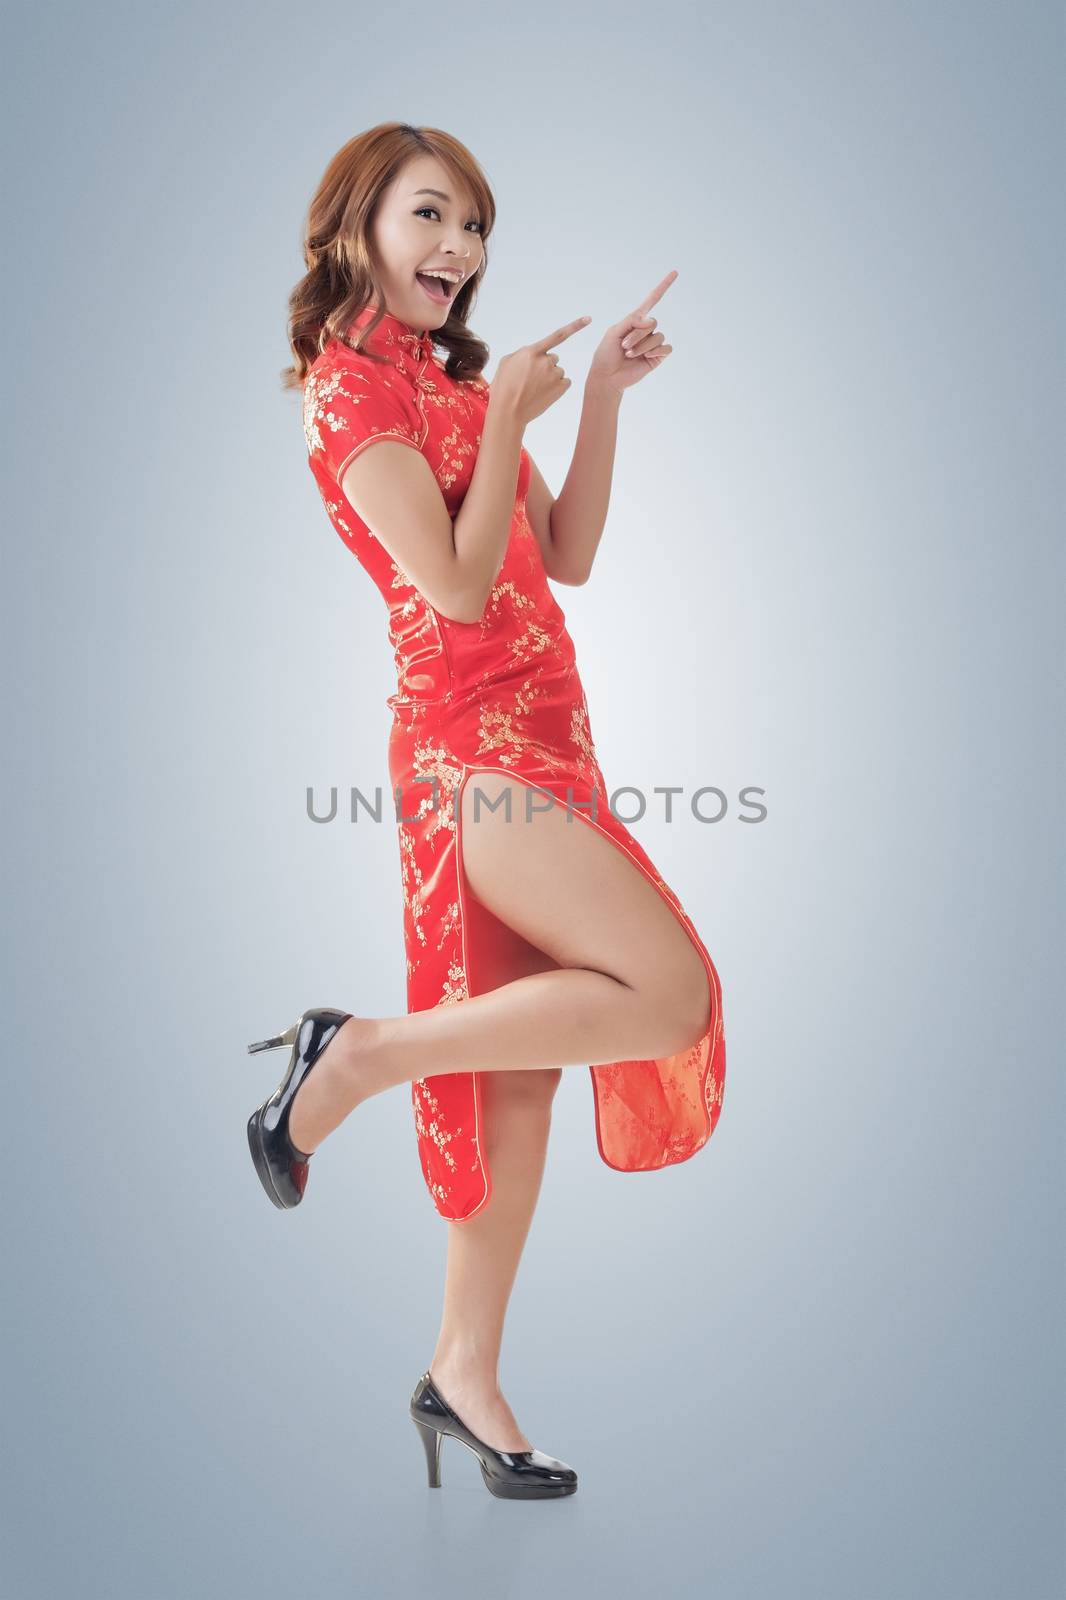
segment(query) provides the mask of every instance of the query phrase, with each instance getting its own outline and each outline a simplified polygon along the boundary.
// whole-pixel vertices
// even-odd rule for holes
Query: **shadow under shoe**
[[[515,1452],[497,1450],[478,1438],[466,1425],[446,1401],[427,1370],[420,1378],[410,1401],[410,1414],[422,1438],[426,1455],[429,1487],[441,1487],[440,1456],[444,1436],[456,1438],[477,1455],[486,1487],[494,1496],[513,1499],[556,1498],[572,1494],[577,1490],[577,1475],[574,1469],[537,1449]]]
[[[275,1206],[281,1209],[291,1209],[300,1203],[307,1185],[310,1156],[293,1145],[288,1132],[291,1107],[297,1091],[341,1026],[352,1014],[331,1008],[306,1010],[289,1029],[277,1036],[249,1044],[247,1050],[251,1053],[292,1045],[292,1052],[287,1072],[278,1088],[251,1116],[247,1124],[248,1141],[255,1169],[265,1191]]]

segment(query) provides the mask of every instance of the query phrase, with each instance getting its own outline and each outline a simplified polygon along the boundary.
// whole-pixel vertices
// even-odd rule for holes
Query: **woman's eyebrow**
[[[451,203],[452,197],[444,192],[431,188],[421,188],[412,192],[412,197],[417,195],[428,194],[439,198],[446,202]],[[471,204],[471,211],[475,208]]]

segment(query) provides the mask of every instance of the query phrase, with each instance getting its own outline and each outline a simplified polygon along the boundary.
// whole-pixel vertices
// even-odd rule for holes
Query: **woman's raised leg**
[[[706,970],[696,948],[658,891],[617,847],[560,803],[527,817],[526,785],[494,773],[474,772],[461,794],[463,867],[470,890],[493,915],[558,964],[458,1002],[385,1019],[353,1016],[342,1025],[294,1099],[288,1133],[298,1148],[311,1153],[362,1100],[401,1083],[457,1071],[519,1071],[663,1056],[686,1049],[706,1031],[712,1002]],[[511,789],[511,813],[495,803]]]

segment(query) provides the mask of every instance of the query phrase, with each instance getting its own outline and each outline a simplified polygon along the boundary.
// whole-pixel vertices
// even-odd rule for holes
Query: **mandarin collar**
[[[405,356],[416,363],[429,360],[433,350],[433,331],[428,329],[420,331],[386,310],[373,333],[362,341],[361,348],[368,349],[389,359],[396,360]],[[352,339],[359,331],[373,320],[377,307],[369,304],[362,309],[348,325],[348,338]]]

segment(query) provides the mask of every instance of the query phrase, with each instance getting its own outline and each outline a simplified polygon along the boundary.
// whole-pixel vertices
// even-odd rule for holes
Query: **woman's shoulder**
[[[363,374],[381,373],[389,377],[392,371],[391,364],[371,357],[364,352],[355,349],[338,338],[330,338],[309,367],[307,377],[321,378],[340,370],[358,371]]]
[[[487,403],[490,392],[489,382],[480,374],[463,379],[450,376],[446,370],[447,356],[437,351],[432,352],[426,365],[407,366],[375,358],[335,338],[329,340],[310,365],[304,379],[305,404],[313,406],[322,398],[347,392],[369,398],[372,393],[386,400],[414,403],[423,377],[431,377],[438,389],[462,392]]]
[[[303,385],[303,425],[311,466],[321,463],[335,480],[357,447],[382,434],[399,437],[421,449],[425,428],[412,385],[389,362],[380,362],[331,340],[310,364]]]
[[[347,394],[363,397],[375,396],[385,398],[407,399],[413,396],[414,378],[395,364],[354,349],[340,340],[329,340],[310,365],[304,379],[304,396]]]

